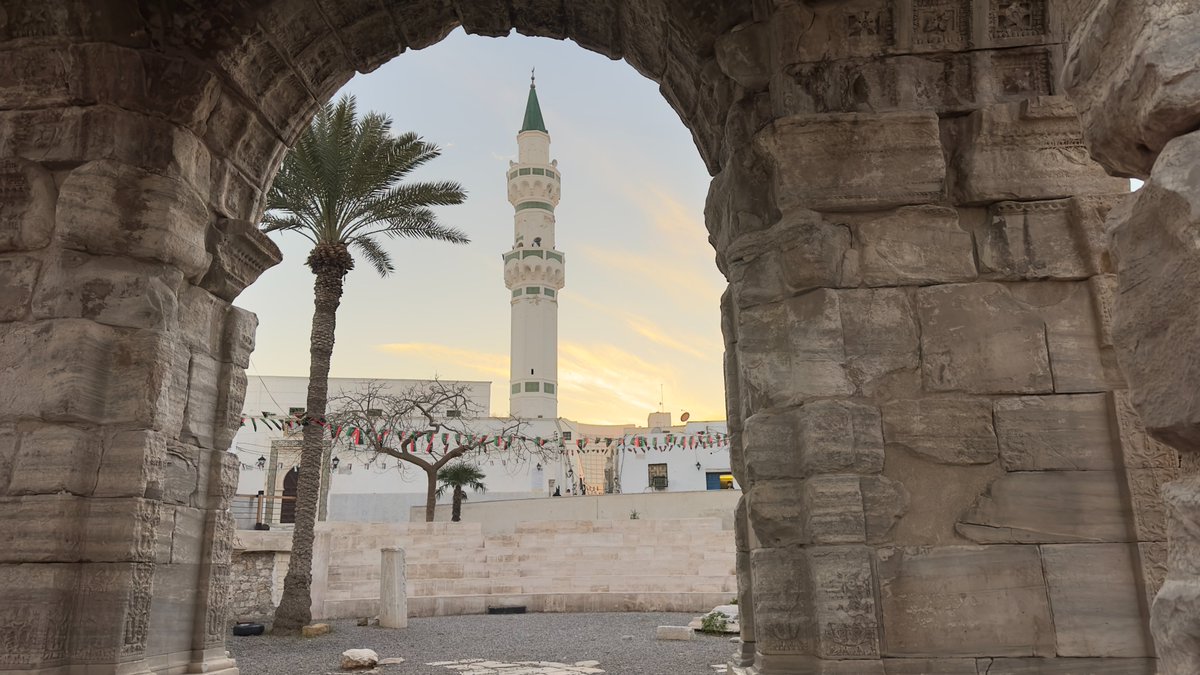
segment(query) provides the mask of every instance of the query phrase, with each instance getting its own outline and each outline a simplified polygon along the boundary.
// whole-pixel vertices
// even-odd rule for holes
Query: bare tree
[[[515,418],[481,418],[482,408],[471,398],[467,386],[436,379],[393,393],[384,382],[369,381],[359,388],[330,398],[329,426],[336,446],[342,446],[370,463],[386,455],[417,468],[425,474],[427,486],[426,501],[426,522],[433,522],[436,508],[438,471],[457,458],[500,459],[506,464],[520,465],[535,456],[543,459],[545,450],[539,442],[522,436],[523,423]]]

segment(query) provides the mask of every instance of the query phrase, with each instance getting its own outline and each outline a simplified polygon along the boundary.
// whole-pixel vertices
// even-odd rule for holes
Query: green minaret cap
[[[531,75],[531,82],[529,94],[521,132],[530,131],[539,131],[547,133],[536,92],[535,84]]]

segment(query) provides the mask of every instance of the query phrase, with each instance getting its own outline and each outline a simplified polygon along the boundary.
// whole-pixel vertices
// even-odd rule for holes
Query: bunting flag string
[[[640,434],[613,436],[580,436],[573,441],[574,448],[569,448],[556,438],[532,437],[516,434],[472,434],[459,431],[438,433],[431,430],[408,431],[403,429],[362,427],[329,422],[322,420],[307,420],[326,428],[333,440],[344,439],[350,445],[390,445],[389,438],[395,438],[394,444],[404,451],[432,453],[436,442],[440,441],[442,451],[449,451],[452,442],[456,447],[464,445],[486,452],[493,448],[499,451],[509,449],[520,443],[531,443],[544,450],[548,444],[570,454],[588,453],[668,451],[678,449],[709,449],[729,446],[729,433],[709,431],[686,433]],[[270,431],[294,430],[302,428],[306,420],[296,416],[286,416],[264,412],[260,415],[242,415],[240,425],[258,431],[260,424]]]

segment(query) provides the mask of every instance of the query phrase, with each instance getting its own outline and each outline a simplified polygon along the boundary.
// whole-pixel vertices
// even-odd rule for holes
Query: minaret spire
[[[509,200],[515,209],[513,247],[503,255],[505,283],[511,294],[510,415],[521,418],[557,418],[557,314],[559,293],[565,284],[565,256],[555,246],[555,209],[559,201],[561,175],[556,160],[550,160],[550,137],[545,127],[536,93],[535,71],[531,70],[530,89],[523,126],[517,135],[518,161],[510,164],[507,175]]]

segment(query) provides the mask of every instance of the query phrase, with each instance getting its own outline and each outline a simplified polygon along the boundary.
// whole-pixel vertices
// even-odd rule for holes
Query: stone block
[[[834,473],[878,473],[883,468],[883,449],[877,408],[847,401],[818,401],[797,408],[759,412],[747,419],[745,435],[747,476],[751,481],[784,478],[804,478],[815,475]]]
[[[980,668],[987,668],[981,672],[991,675],[1155,675],[1158,671],[1156,659],[1138,658],[998,658],[994,659],[980,659]]]
[[[755,142],[773,167],[773,181],[777,206],[785,212],[799,207],[825,211],[872,211],[913,204],[938,202],[943,196],[946,173],[936,114],[929,113],[857,113],[792,116],[776,120],[757,135]]]
[[[0,255],[0,321],[14,321],[26,318],[30,310],[30,302],[34,294],[34,289],[41,263],[34,257],[23,255]]]
[[[200,287],[184,283],[181,287],[178,297],[178,321],[179,331],[188,350],[210,356],[220,358],[223,333],[225,329],[225,318],[232,307],[229,303],[218,298]]]
[[[911,497],[902,483],[883,476],[862,476],[860,480],[860,489],[862,494],[867,544],[876,544],[891,541],[894,526],[907,512]]]
[[[224,320],[224,331],[221,338],[219,359],[227,363],[231,363],[243,369],[248,368],[250,356],[254,350],[255,344],[255,333],[258,323],[257,316],[253,313],[235,306],[230,306]]]
[[[1200,131],[1170,141],[1159,156],[1150,179],[1139,191],[1111,212],[1108,225],[1112,237],[1111,252],[1116,259],[1119,284],[1111,334],[1120,364],[1129,384],[1134,405],[1150,434],[1182,450],[1200,451],[1200,398],[1194,395],[1196,382],[1200,380],[1200,361],[1188,345],[1200,344],[1200,306],[1193,299],[1200,296],[1200,248],[1195,243],[1200,235],[1200,184],[1195,177],[1196,156],[1200,156]]]
[[[5,602],[0,604],[0,644],[4,646],[5,668],[27,670],[39,669],[47,663],[61,662],[67,658],[69,646],[71,617],[78,583],[79,564],[44,564],[40,565],[0,564],[0,588],[5,588]]]
[[[972,658],[891,658],[883,660],[885,675],[979,675],[976,666],[976,659]]]
[[[0,499],[0,519],[4,523],[0,530],[0,562],[15,563],[79,562],[154,562],[156,550],[156,530],[160,514],[158,502],[141,499],[101,499],[78,497],[61,493],[54,495],[35,495]]]
[[[1142,612],[1140,581],[1135,574],[1136,546],[1128,544],[1069,544],[1041,546],[1041,552],[1053,615],[1058,657],[1153,657],[1153,648]]]
[[[161,364],[170,346],[161,332],[120,330],[78,318],[28,323],[0,324],[0,373],[26,386],[0,389],[0,409],[13,416],[39,417],[48,421],[95,423],[132,423],[152,425],[158,421],[159,401],[166,378]]]
[[[729,262],[731,283],[738,306],[743,307],[777,301],[790,295],[816,288],[856,285],[850,278],[854,272],[847,262],[851,241],[850,232],[846,227],[824,221],[818,214],[807,211],[798,211],[789,214],[769,229],[745,234],[730,244],[725,256]]]
[[[160,434],[150,431],[139,430],[135,431],[117,431],[105,435],[93,495],[97,497],[144,497],[150,499],[161,499],[166,451],[166,439]]]
[[[1000,457],[1005,468],[1010,471],[1066,470],[1093,470],[1110,471],[1114,469],[1118,450],[1114,445],[1111,431],[1107,396],[1103,394],[1036,396],[998,399],[995,404],[996,431],[999,439]]]
[[[960,517],[956,530],[963,536],[980,543],[1126,542],[1133,540],[1129,525],[1132,517],[1117,475],[1110,471],[1052,471],[1048,472],[1013,472],[998,478],[972,507]]]
[[[102,454],[101,437],[95,429],[83,429],[60,425],[39,425],[20,434],[20,445],[12,460],[10,481],[8,485],[8,494],[14,496],[24,495],[66,493],[85,496],[92,494],[97,481]]]
[[[869,286],[923,285],[969,281],[976,277],[971,233],[960,227],[956,209],[937,206],[907,206],[882,214],[847,218],[854,232],[854,247],[859,253],[859,267],[863,284]]]
[[[165,503],[192,506],[198,493],[202,494],[205,487],[200,485],[201,475],[201,460],[202,450],[195,446],[168,440],[162,462],[161,498]]]
[[[930,391],[958,391],[972,393],[1050,393],[1053,387],[1044,322],[1038,314],[1014,299],[1005,287],[990,282],[972,284],[939,286],[917,290],[916,301],[921,328],[922,368],[925,385]]]
[[[302,627],[302,636],[307,638],[316,637],[326,634],[330,632],[330,625],[322,623],[318,623],[316,624],[307,625]]]
[[[737,356],[743,378],[743,394],[758,406],[783,406],[800,404],[810,397],[844,396],[853,392],[845,370],[845,350],[839,303],[835,292],[821,289],[777,303],[744,309],[739,312]]]
[[[992,482],[1005,473],[999,462],[987,464],[957,465],[934,463],[900,446],[889,446],[884,475],[899,484],[915,498],[910,499],[902,518],[895,523],[891,536],[895,541],[914,546],[930,546],[962,544],[964,540],[955,530],[959,516],[970,507]]]
[[[277,245],[255,226],[247,221],[221,219],[210,229],[207,247],[212,256],[212,263],[199,285],[220,298],[231,302],[266,270],[282,261],[282,254]]]
[[[13,426],[0,426],[0,486],[8,487],[12,468],[12,464],[18,448],[20,435]],[[7,492],[0,488],[0,496],[6,496]]]
[[[655,635],[657,640],[676,641],[689,641],[693,639],[694,635],[694,630],[686,626],[657,626]]]
[[[811,610],[818,630],[816,654],[826,659],[877,659],[880,655],[880,639],[875,602],[875,594],[870,548],[855,546],[831,546],[806,549],[807,565],[812,591]]]
[[[753,608],[756,644],[759,652],[765,654],[793,653],[800,654],[813,654],[816,646],[817,632],[812,604],[812,593],[804,550],[797,548],[780,549],[763,548],[751,551],[751,557],[754,604]]]
[[[1124,466],[1128,469],[1161,468],[1175,468],[1181,466],[1181,459],[1179,453],[1169,446],[1153,438],[1148,434],[1140,417],[1134,408],[1129,390],[1109,392],[1110,419],[1114,420],[1115,431],[1119,440]]]
[[[159,261],[176,267],[189,279],[198,278],[209,266],[210,257],[205,248],[205,241],[210,225],[208,208],[186,183],[112,161],[102,160],[88,163],[73,170],[62,184],[57,205],[58,235],[67,247],[99,255],[114,255]],[[132,202],[123,198],[124,194],[139,194],[141,198]]]
[[[983,204],[1008,200],[1055,199],[1081,194],[1106,194],[1121,192],[1126,186],[1117,179],[1108,177],[1100,166],[1090,160],[1075,110],[1064,98],[1043,96],[1021,102],[991,105],[973,112],[968,118],[952,163],[954,171],[955,202],[959,204]]]
[[[169,330],[174,327],[177,315],[177,294],[182,281],[182,272],[170,265],[140,262],[130,258],[114,256],[94,256],[69,250],[63,252],[47,264],[33,300],[33,317],[39,319],[66,318],[84,318],[103,324],[121,327]]]
[[[927,460],[939,463],[960,465],[987,464],[996,460],[999,455],[991,401],[987,399],[957,397],[941,399],[926,398],[888,401],[882,408],[884,441],[889,445],[899,445]]]
[[[822,544],[846,544],[861,543],[865,541],[866,527],[862,490],[859,477],[851,475],[816,476],[804,481],[801,492],[800,529],[805,535],[805,543]],[[762,507],[761,500],[752,503],[756,511],[761,512]],[[755,511],[751,511],[751,518],[754,523]],[[768,541],[760,533],[760,541]]]
[[[1044,318],[1047,345],[1055,392],[1062,393],[1093,392],[1122,387],[1124,383],[1111,352],[1102,347],[1101,327],[1088,284],[1083,282],[1012,283],[1008,286],[1013,298]]]
[[[34,162],[18,157],[0,158],[0,193],[5,196],[0,202],[0,252],[34,250],[49,244],[55,226],[55,204],[57,193],[53,177],[49,172]]]
[[[205,448],[212,448],[213,444],[218,398],[218,388],[221,382],[222,365],[213,358],[199,353],[192,355],[189,368],[187,403],[184,412],[183,429],[180,440],[185,443],[194,443]]]
[[[908,295],[903,289],[882,288],[878,289],[848,290],[838,292],[848,371],[851,381],[863,395],[871,395],[882,389],[899,386],[919,387],[919,332],[915,311]]]
[[[1036,547],[1018,546],[958,547],[879,549],[877,556],[886,656],[939,657],[990,655],[1054,655],[1053,626],[1040,559]]]
[[[1200,33],[1200,17],[1188,3],[1132,3],[1119,0],[1100,0],[1095,11],[1088,15],[1071,40],[1062,82],[1079,108],[1092,156],[1119,176],[1147,176],[1159,152],[1176,136],[1195,130],[1200,123],[1200,71],[1195,60],[1195,36]]]
[[[1076,215],[1072,200],[1065,199],[1037,202],[1001,202],[990,207],[989,216],[976,231],[977,250],[982,274],[985,278],[1010,280],[1025,279],[1083,279],[1100,272],[1098,258],[1101,247],[1092,237],[1102,235],[1102,219],[1082,219]],[[1094,242],[1096,255],[1092,254]]]

